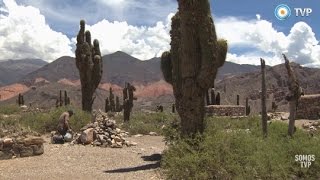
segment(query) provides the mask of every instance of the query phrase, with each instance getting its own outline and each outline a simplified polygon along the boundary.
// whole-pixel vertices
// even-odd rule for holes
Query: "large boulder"
[[[93,139],[94,135],[94,128],[89,128],[85,130],[81,133],[81,134],[79,138],[81,143],[84,144],[89,144],[93,142],[94,138]]]

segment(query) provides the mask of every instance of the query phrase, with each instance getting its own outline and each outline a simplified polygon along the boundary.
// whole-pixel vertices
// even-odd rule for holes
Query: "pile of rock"
[[[302,126],[303,128],[309,131],[317,131],[318,128],[320,128],[320,121],[309,121],[311,122],[304,123]]]
[[[42,138],[38,137],[29,137],[25,138],[4,138],[0,139],[0,160],[9,159],[11,159],[17,157],[24,157],[35,156],[40,155],[44,153],[44,149],[43,145],[44,141]]]
[[[85,145],[90,144],[94,146],[108,147],[117,148],[121,148],[124,146],[132,146],[137,144],[128,141],[124,138],[128,137],[129,133],[122,130],[117,127],[115,120],[108,118],[106,114],[101,112],[96,113],[95,116],[95,122],[87,124],[86,126],[81,129],[82,133],[76,133],[74,136],[74,140],[70,143],[75,144],[83,144]]]

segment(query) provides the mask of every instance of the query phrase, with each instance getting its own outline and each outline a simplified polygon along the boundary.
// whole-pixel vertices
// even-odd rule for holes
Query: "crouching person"
[[[72,140],[72,136],[71,132],[72,132],[69,122],[69,120],[73,115],[74,114],[72,110],[70,110],[66,112],[63,112],[59,118],[59,120],[57,128],[57,132],[52,138],[52,143],[55,143],[62,144],[65,142],[69,142]]]

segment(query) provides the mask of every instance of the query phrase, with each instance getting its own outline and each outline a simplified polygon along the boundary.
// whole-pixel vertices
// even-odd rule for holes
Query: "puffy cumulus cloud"
[[[134,26],[130,25],[126,22],[117,22],[119,21],[110,22],[105,19],[93,25],[86,25],[86,30],[90,30],[93,39],[98,39],[100,43],[100,48],[103,55],[112,53],[116,51],[122,51],[127,53],[139,59],[143,60],[150,59],[154,57],[159,57],[165,51],[170,50],[170,38],[169,33],[171,26],[171,18],[174,14],[170,14],[167,18],[165,22],[161,21],[157,22],[154,26],[149,27],[143,26]],[[75,36],[72,40],[75,45],[76,41]]]
[[[29,6],[22,6],[18,5],[14,0],[3,0],[4,6],[0,11],[0,59],[38,58],[48,61],[51,61],[64,55],[73,55],[72,51],[71,42],[65,35],[59,32],[54,31],[46,24],[45,17],[40,13],[39,9]]]
[[[259,61],[259,57],[264,57],[268,65],[275,65],[283,62],[281,54],[285,52],[290,59],[302,65],[312,67],[320,67],[320,46],[311,27],[306,22],[297,22],[291,29],[288,35],[278,31],[273,27],[271,22],[261,19],[261,17],[257,15],[257,20],[243,20],[232,17],[222,18],[216,20],[216,25],[218,36],[222,38],[227,39],[231,47],[248,47],[255,48],[255,52],[244,52],[240,54],[228,54],[227,60],[230,61],[242,64],[255,64]]]

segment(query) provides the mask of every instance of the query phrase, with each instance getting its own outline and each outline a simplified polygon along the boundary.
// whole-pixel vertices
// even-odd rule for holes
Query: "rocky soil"
[[[43,155],[39,156],[12,159],[0,161],[0,179],[131,179],[161,179],[161,174],[159,169],[160,161],[160,154],[165,149],[165,145],[161,136],[134,136],[126,139],[130,141],[138,142],[136,146],[120,148],[108,148],[94,147],[90,145],[85,146],[81,145],[71,145],[69,142],[62,145],[58,144],[50,144],[50,134],[44,137],[47,141],[44,145],[45,150]]]

